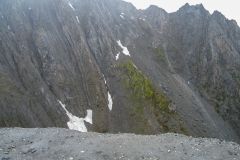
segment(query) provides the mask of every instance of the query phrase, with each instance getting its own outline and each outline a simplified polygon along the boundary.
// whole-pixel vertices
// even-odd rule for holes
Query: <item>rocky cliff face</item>
[[[194,136],[215,137],[239,142],[239,68],[240,30],[235,21],[229,21],[220,12],[215,12],[211,15],[202,5],[191,6],[187,4],[174,13],[169,14],[156,6],[151,6],[145,10],[137,10],[132,4],[117,0],[54,0],[50,1],[44,0],[39,2],[28,0],[9,0],[0,2],[0,82],[0,127],[70,127],[83,131],[84,126],[89,131],[118,133],[127,132],[143,134],[154,134],[166,132],[176,132]]]
[[[169,19],[166,25],[166,29],[163,32],[165,39],[169,39],[170,43],[168,50],[170,54],[170,62],[173,66],[174,70],[191,83],[193,83],[200,93],[201,97],[207,100],[210,105],[215,108],[215,111],[223,117],[225,121],[230,121],[231,125],[239,132],[240,127],[239,124],[239,86],[238,82],[239,74],[239,28],[237,24],[234,20],[227,20],[220,12],[216,11],[211,15],[204,9],[202,5],[190,6],[187,4],[174,13],[170,14]],[[180,61],[177,57],[182,57]],[[175,50],[171,47],[174,46]]]

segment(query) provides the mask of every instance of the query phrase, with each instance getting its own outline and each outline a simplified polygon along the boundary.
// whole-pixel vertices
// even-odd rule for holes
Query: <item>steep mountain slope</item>
[[[168,19],[165,24],[161,26],[163,39],[166,47],[167,59],[174,71],[180,75],[190,84],[194,84],[196,86],[191,88],[200,92],[201,97],[208,101],[212,108],[214,107],[216,112],[222,116],[225,121],[229,121],[238,134],[240,130],[239,121],[239,86],[238,82],[239,62],[239,28],[237,24],[234,20],[229,21],[219,12],[215,11],[212,15],[207,12],[202,5],[190,6],[187,4],[174,13],[170,14]],[[155,20],[151,18],[150,22],[154,28],[158,27],[153,25]],[[206,108],[209,105],[204,104]],[[217,117],[213,115],[211,118]]]
[[[240,31],[235,21],[228,20],[218,12],[211,15],[206,11],[202,5],[191,6],[187,4],[176,12],[170,14],[155,6],[151,6],[145,10],[137,10],[132,4],[117,0],[45,0],[38,2],[27,0],[9,0],[0,2],[0,76],[1,85],[0,94],[0,127],[15,127],[71,127],[82,131],[80,126],[86,126],[88,131],[107,132],[125,132],[145,134],[154,134],[166,132],[176,132],[194,136],[215,137],[239,142],[239,100],[238,96],[239,84],[239,35]]]

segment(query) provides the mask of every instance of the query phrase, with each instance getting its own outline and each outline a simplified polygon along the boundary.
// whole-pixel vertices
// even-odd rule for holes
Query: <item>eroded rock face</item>
[[[101,119],[101,121],[95,120],[96,127],[101,128],[100,131],[108,127],[108,113],[106,97],[106,89],[102,81],[102,74],[86,42],[84,33],[78,23],[72,10],[66,2],[54,1],[30,2],[32,1],[6,1],[1,6],[2,20],[1,35],[2,39],[1,44],[1,75],[2,83],[1,109],[2,117],[1,126],[43,127],[52,126],[66,127],[66,113],[60,105],[57,100],[61,100],[67,107],[70,112],[79,117],[85,117],[87,109],[95,109],[95,116]],[[9,87],[3,84],[9,82]]]
[[[87,116],[87,111],[92,110],[92,123],[84,122],[88,131],[107,132],[126,132],[146,134],[153,134],[165,132],[176,132],[194,136],[215,137],[230,140],[239,141],[239,90],[239,51],[240,47],[239,38],[240,30],[235,21],[229,21],[220,12],[215,12],[211,15],[202,5],[191,6],[187,4],[174,13],[169,14],[156,6],[151,6],[145,10],[137,10],[132,4],[117,0],[45,0],[37,2],[29,0],[8,0],[0,3],[0,93],[0,126],[15,127],[68,127],[69,117],[66,112],[80,119]]]
[[[237,23],[233,20],[227,20],[220,12],[216,11],[211,15],[204,9],[202,5],[190,6],[186,4],[175,13],[170,14],[169,19],[167,23],[163,34],[165,39],[170,39],[167,43],[168,57],[174,70],[181,75],[189,82],[193,83],[198,89],[202,97],[208,100],[208,103],[214,107],[216,112],[222,116],[225,121],[230,121],[232,126],[236,129],[238,133],[240,128],[239,123],[239,81],[239,47],[239,35],[240,31]]]

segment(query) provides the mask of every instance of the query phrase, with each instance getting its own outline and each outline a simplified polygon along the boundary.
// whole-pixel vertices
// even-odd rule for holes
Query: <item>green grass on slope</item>
[[[176,119],[174,120],[179,121],[179,117],[175,112],[170,110],[168,106],[172,101],[164,94],[159,91],[157,91],[152,83],[137,69],[136,69],[131,61],[126,61],[128,62],[121,63],[116,66],[123,74],[121,79],[127,89],[127,93],[129,98],[136,106],[131,108],[132,115],[136,115],[136,121],[140,121],[146,119],[144,115],[144,113],[145,109],[149,108],[154,114],[158,122],[162,127],[163,128],[163,132],[170,132],[168,131],[177,132],[175,129],[168,125],[168,121],[171,119]],[[182,133],[186,134],[184,128],[180,125],[178,130],[181,130]]]

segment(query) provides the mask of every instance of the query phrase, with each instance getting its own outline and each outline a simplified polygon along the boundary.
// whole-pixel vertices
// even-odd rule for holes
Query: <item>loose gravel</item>
[[[90,132],[86,133],[83,133],[66,129],[54,128],[36,128],[32,129],[14,128],[2,128],[0,131],[0,157],[2,160],[43,159],[45,160],[50,159],[73,160],[121,160],[137,160],[141,159],[156,160],[213,160],[211,159],[218,160],[223,159],[240,160],[240,145],[236,143],[217,139],[201,138],[195,138],[173,133],[154,135],[117,134],[103,134]]]

